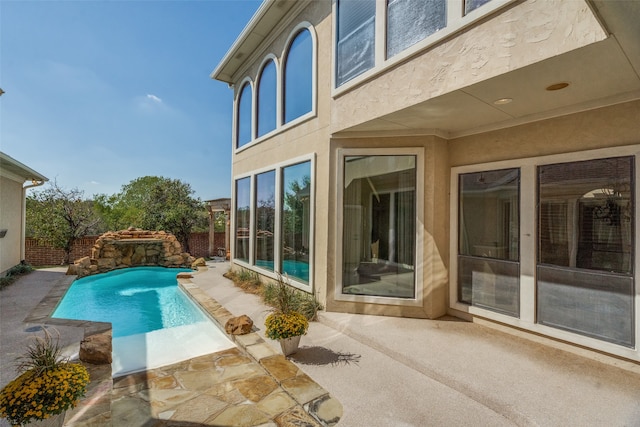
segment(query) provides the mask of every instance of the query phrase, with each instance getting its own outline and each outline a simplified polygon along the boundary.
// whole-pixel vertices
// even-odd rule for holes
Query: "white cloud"
[[[157,103],[162,103],[162,100],[158,97],[152,94],[147,94],[146,97],[151,100]]]

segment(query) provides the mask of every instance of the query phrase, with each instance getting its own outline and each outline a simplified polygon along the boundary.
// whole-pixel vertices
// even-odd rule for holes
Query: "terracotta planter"
[[[300,335],[292,337],[279,340],[283,354],[287,356],[296,352],[298,348],[301,337]]]

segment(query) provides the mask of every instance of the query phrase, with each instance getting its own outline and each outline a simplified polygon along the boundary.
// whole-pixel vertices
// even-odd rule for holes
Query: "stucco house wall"
[[[7,232],[0,240],[0,276],[4,276],[7,270],[21,262],[24,258],[24,210],[25,194],[26,188],[43,184],[47,178],[4,153],[0,152],[0,234]]]
[[[233,179],[251,176],[305,155],[314,157],[315,208],[312,291],[328,311],[425,318],[435,318],[448,314],[471,320],[505,325],[640,362],[640,353],[628,342],[623,347],[588,336],[536,323],[536,251],[535,246],[536,208],[536,165],[616,157],[640,158],[640,46],[635,29],[640,7],[634,3],[613,3],[599,0],[559,1],[531,1],[492,0],[465,16],[448,7],[447,26],[391,58],[386,58],[384,12],[388,2],[375,1],[375,66],[338,86],[336,80],[337,2],[300,1],[288,13],[274,14],[273,10],[293,4],[276,0],[265,3],[247,29],[256,31],[242,35],[211,77],[233,84],[236,95],[247,75],[254,83],[264,59],[270,54],[280,57],[290,33],[301,21],[310,23],[316,37],[316,115],[292,126],[285,126],[236,150],[233,156]],[[346,293],[342,267],[359,264],[351,259],[344,265],[346,211],[344,170],[347,156],[373,157],[415,152],[418,161],[416,184],[417,257],[414,298],[385,298],[380,295]],[[462,302],[458,294],[459,177],[467,172],[523,167],[522,198],[517,207],[522,218],[521,289],[517,315],[511,317]],[[252,269],[267,277],[273,276],[258,266],[235,262],[236,267]],[[640,341],[640,320],[633,314],[635,341]],[[373,238],[356,242],[364,248]],[[635,301],[640,287],[635,284]]]
[[[4,275],[6,271],[20,262],[20,258],[22,219],[22,183],[2,176],[0,179],[0,204],[2,212],[0,216],[0,230],[6,230],[5,236],[0,239],[0,275]]]

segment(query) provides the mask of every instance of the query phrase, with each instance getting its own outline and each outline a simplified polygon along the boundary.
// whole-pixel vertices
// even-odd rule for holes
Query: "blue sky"
[[[248,0],[44,1],[0,0],[0,87],[6,92],[0,99],[0,150],[68,189],[79,188],[89,198],[96,194],[114,194],[135,178],[150,175],[178,179],[191,185],[196,197],[205,200],[230,196],[232,92],[226,84],[208,77],[260,5],[260,1]]]

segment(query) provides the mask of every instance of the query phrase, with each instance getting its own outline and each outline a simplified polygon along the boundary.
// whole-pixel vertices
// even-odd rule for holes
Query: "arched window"
[[[252,92],[250,83],[245,83],[242,89],[241,89],[238,101],[236,133],[236,148],[240,148],[248,143],[252,140]]]
[[[284,123],[287,123],[311,111],[312,111],[313,95],[313,42],[311,34],[309,30],[303,28],[294,38],[290,45],[285,57],[284,66],[284,96],[283,115]]]
[[[259,137],[268,133],[276,128],[276,107],[277,103],[276,84],[276,67],[273,60],[269,60],[263,68],[259,79],[257,93],[258,94],[257,103],[258,108],[257,113],[257,136]]]

